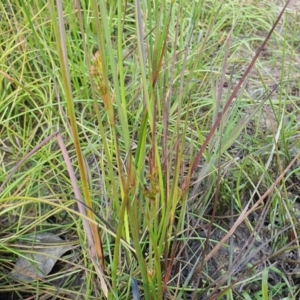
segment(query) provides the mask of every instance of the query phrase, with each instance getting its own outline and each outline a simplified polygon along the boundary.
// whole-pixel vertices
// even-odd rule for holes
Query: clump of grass
[[[172,1],[133,3],[118,1],[109,5],[104,1],[44,4],[37,0],[31,6],[10,2],[0,7],[3,34],[0,38],[2,53],[0,58],[1,110],[1,150],[2,178],[0,224],[4,229],[1,234],[1,252],[0,291],[7,294],[16,283],[8,275],[19,255],[18,242],[28,234],[51,231],[67,240],[76,241],[74,250],[58,262],[58,268],[44,279],[28,283],[18,282],[15,298],[50,295],[56,298],[163,299],[208,298],[246,299],[250,297],[295,297],[297,292],[280,266],[272,262],[286,251],[298,251],[298,227],[288,193],[294,193],[298,166],[291,163],[291,148],[298,149],[296,114],[298,110],[296,81],[293,62],[299,58],[296,49],[296,26],[286,18],[277,17],[281,10],[265,1],[247,4],[231,1],[221,6],[217,1],[182,3]],[[271,265],[258,254],[266,250]],[[222,261],[222,253],[226,255],[226,262]],[[212,273],[213,262],[218,266]],[[292,165],[293,171],[286,175]]]

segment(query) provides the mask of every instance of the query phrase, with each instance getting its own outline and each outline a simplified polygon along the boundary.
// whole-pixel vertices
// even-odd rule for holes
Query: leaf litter
[[[41,279],[45,278],[51,271],[56,263],[61,257],[65,253],[73,248],[73,246],[52,233],[40,233],[42,234],[30,235],[27,241],[20,244],[18,244],[19,249],[22,254],[19,258],[14,267],[10,275],[15,279],[25,282],[30,282]],[[23,251],[24,248],[29,248],[28,252]]]

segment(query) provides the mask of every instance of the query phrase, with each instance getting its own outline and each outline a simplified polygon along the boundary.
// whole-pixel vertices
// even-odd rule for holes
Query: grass
[[[295,299],[299,297],[298,261],[299,257],[298,225],[299,161],[299,44],[297,32],[299,21],[293,0],[279,19],[284,4],[267,1],[227,1],[221,5],[218,1],[124,1],[100,1],[47,2],[33,0],[30,6],[22,1],[8,1],[0,4],[1,23],[0,50],[0,149],[0,194],[0,292],[3,299],[49,298],[58,299],[273,299]],[[66,253],[57,259],[53,269],[44,276],[32,275],[32,280],[27,281],[16,279],[13,271],[19,258],[27,257],[37,269],[52,256],[48,240],[38,244],[36,235],[50,233],[63,238],[57,247],[66,247]],[[45,249],[43,262],[36,261],[35,249]]]

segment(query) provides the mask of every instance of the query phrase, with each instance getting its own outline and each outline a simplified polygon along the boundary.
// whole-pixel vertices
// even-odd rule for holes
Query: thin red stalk
[[[232,93],[226,103],[223,109],[219,114],[208,135],[200,149],[192,166],[191,171],[191,175],[195,171],[209,142],[214,134],[222,119],[224,115],[228,109],[233,100],[237,95],[237,94],[245,80],[265,46],[276,27],[284,12],[290,0],[288,0],[282,10],[271,29],[264,41],[257,51],[254,57],[248,66],[244,74],[239,82],[234,89]],[[188,187],[189,177],[188,175],[181,188],[184,193]]]

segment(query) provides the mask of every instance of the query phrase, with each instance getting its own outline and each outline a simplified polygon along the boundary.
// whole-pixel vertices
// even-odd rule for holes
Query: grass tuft
[[[45,298],[72,299],[297,299],[299,294],[298,270],[299,250],[299,123],[299,53],[297,1],[227,1],[221,4],[216,0],[198,1],[83,1],[63,2],[33,0],[29,6],[23,1],[9,1],[0,4],[0,184],[0,299]],[[43,275],[41,266],[54,257],[48,242],[39,241],[46,236],[60,237],[67,252],[56,254],[54,267]],[[22,280],[22,275],[13,275],[23,257],[38,270],[31,280]]]

